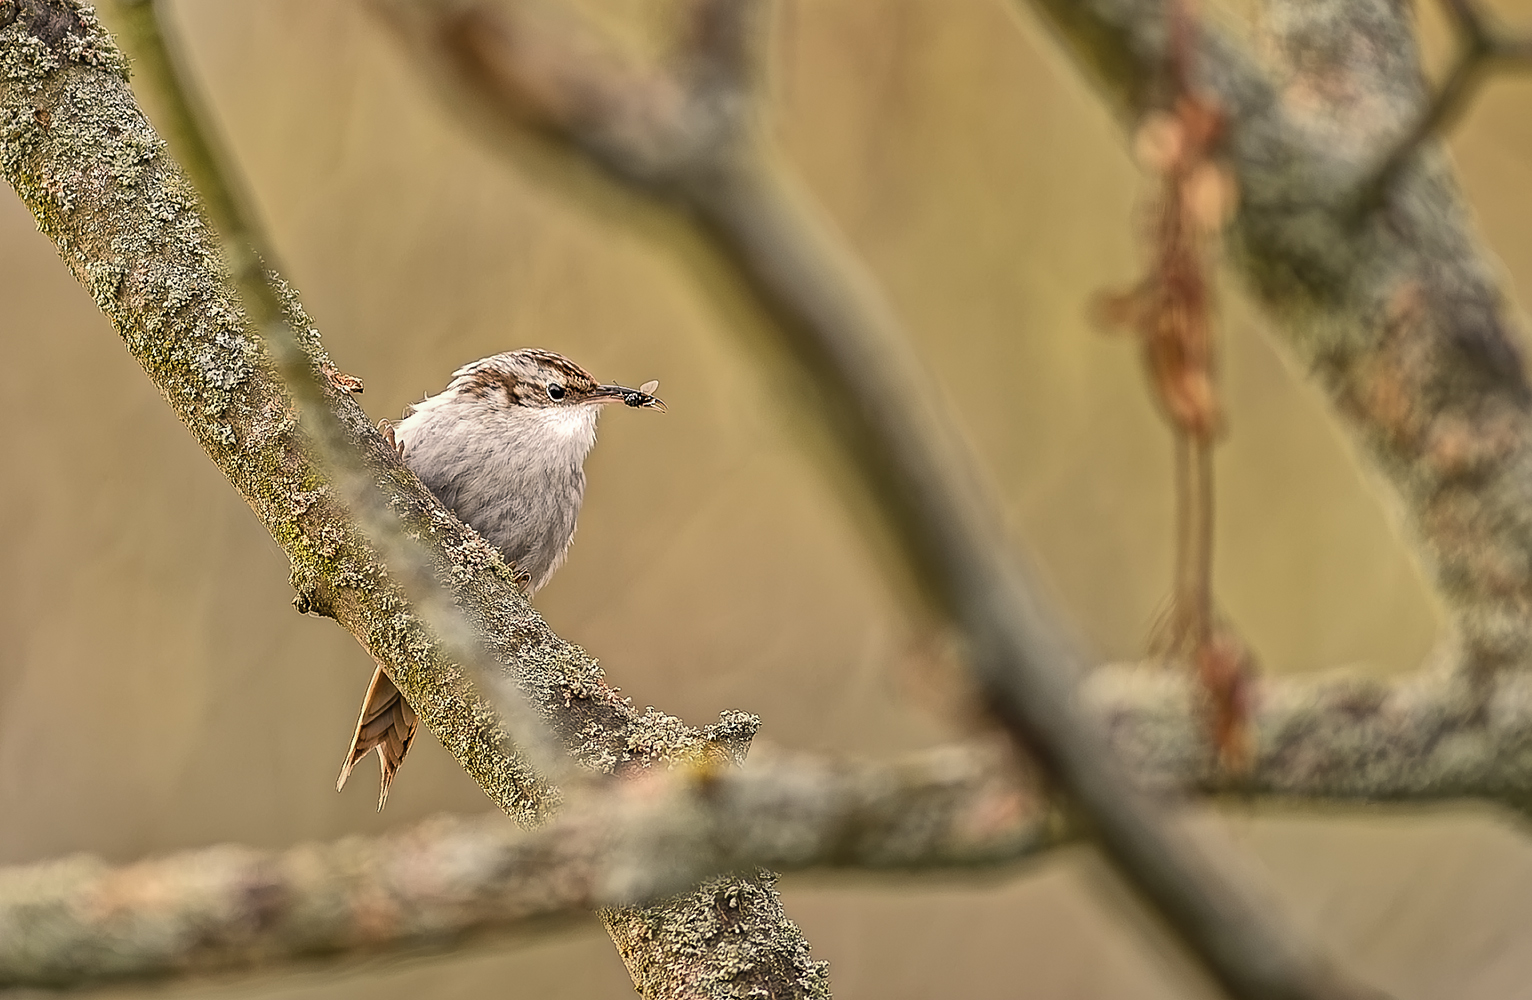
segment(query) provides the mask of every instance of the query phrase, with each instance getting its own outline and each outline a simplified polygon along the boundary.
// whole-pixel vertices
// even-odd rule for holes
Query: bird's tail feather
[[[375,671],[363,702],[351,745],[337,781],[337,792],[343,788],[353,768],[373,750],[377,751],[381,768],[378,810],[382,811],[392,781],[409,749],[418,726],[418,716],[380,666]]]

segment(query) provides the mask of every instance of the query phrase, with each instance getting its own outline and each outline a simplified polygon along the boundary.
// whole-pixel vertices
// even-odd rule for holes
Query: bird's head
[[[563,356],[550,351],[528,348],[493,356],[467,365],[455,373],[451,386],[459,395],[479,398],[503,405],[550,411],[593,410],[606,404],[621,403],[631,407],[665,410],[665,405],[654,393],[659,383],[651,381],[636,389],[617,384],[600,383],[581,367]]]

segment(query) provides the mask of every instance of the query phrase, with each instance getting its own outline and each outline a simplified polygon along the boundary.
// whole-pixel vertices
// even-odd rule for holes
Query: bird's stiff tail
[[[337,791],[342,789],[355,765],[375,749],[380,761],[381,779],[378,809],[382,811],[392,781],[411,745],[418,725],[418,716],[380,666],[375,671],[365,696],[351,745],[337,782]]]

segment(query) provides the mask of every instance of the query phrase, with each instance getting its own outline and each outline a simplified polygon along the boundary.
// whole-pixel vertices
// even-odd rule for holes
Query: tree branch
[[[1013,863],[1069,841],[1074,833],[1036,787],[993,747],[965,746],[920,753],[882,764],[756,752],[745,770],[684,770],[645,777],[572,802],[554,822],[528,835],[494,818],[433,820],[404,833],[264,852],[229,845],[118,867],[80,857],[0,871],[0,986],[74,987],[411,949],[436,950],[578,918],[593,906],[629,904],[759,865],[785,872],[811,870],[944,872]],[[1532,680],[1511,671],[1496,678],[1496,694],[1483,703],[1463,675],[1444,669],[1392,682],[1344,672],[1259,680],[1254,691],[1249,767],[1237,776],[1220,767],[1199,717],[1201,693],[1193,677],[1149,663],[1101,667],[1083,685],[1082,702],[1142,779],[1164,788],[1310,799],[1425,802],[1477,798],[1532,812]],[[714,917],[731,910],[739,885],[708,881]]]
[[[488,934],[513,933],[577,918],[592,907],[648,900],[708,880],[703,892],[730,912],[740,885],[714,879],[721,873],[754,869],[944,872],[1012,863],[1070,840],[1069,825],[995,747],[966,746],[925,752],[882,764],[758,752],[745,770],[688,769],[650,776],[572,801],[554,822],[528,835],[493,819],[435,820],[403,834],[262,852],[228,845],[115,868],[85,857],[0,871],[0,986],[79,986],[400,950],[453,948]],[[1154,663],[1101,667],[1084,683],[1082,702],[1143,780],[1167,788],[1314,799],[1424,802],[1474,798],[1532,810],[1532,684],[1520,673],[1504,673],[1484,705],[1463,676],[1446,669],[1391,682],[1347,672],[1260,680],[1255,688],[1249,769],[1235,776],[1221,768],[1198,720],[1201,693],[1194,679]]]
[[[1488,11],[1481,9],[1474,0],[1441,0],[1456,36],[1458,51],[1451,67],[1418,119],[1362,186],[1360,200],[1367,207],[1376,208],[1403,170],[1418,147],[1430,137],[1444,133],[1469,106],[1479,87],[1493,71],[1512,69],[1525,71],[1532,68],[1532,36],[1513,37],[1502,28]]]
[[[1107,666],[1092,674],[1081,695],[1092,716],[1099,719],[1120,755],[1135,762],[1138,773],[1152,784],[1212,793],[1262,794],[1307,800],[1440,802],[1469,799],[1496,803],[1525,814],[1532,811],[1532,677],[1520,671],[1506,671],[1480,684],[1445,665],[1396,680],[1383,680],[1354,670],[1255,680],[1251,693],[1248,767],[1236,774],[1219,767],[1216,751],[1197,724],[1204,699],[1194,678],[1153,664]]]
[[[1415,148],[1378,205],[1359,205],[1354,195],[1417,118],[1426,99],[1407,7],[1388,0],[1269,0],[1261,18],[1280,63],[1271,78],[1213,26],[1203,26],[1196,63],[1199,84],[1220,102],[1232,121],[1226,152],[1241,194],[1229,241],[1232,260],[1294,354],[1326,391],[1336,412],[1392,491],[1461,643],[1460,668],[1479,678],[1500,668],[1532,666],[1532,418],[1532,391],[1523,368],[1523,342],[1508,316],[1495,262],[1476,237],[1449,167],[1434,143]],[[1165,31],[1159,0],[1035,0],[1029,5],[1043,16],[1129,122],[1151,109]]]
[[[293,401],[240,305],[215,235],[201,214],[194,193],[133,101],[124,60],[87,6],[74,0],[22,0],[9,24],[0,24],[0,169],[175,411],[289,556],[300,605],[336,618],[383,664],[429,728],[502,809],[525,824],[537,821],[552,804],[550,792],[510,750],[500,717],[420,620],[318,461],[310,438],[299,429]],[[630,772],[657,761],[712,760],[742,755],[759,721],[743,713],[725,713],[717,725],[701,732],[655,710],[640,713],[608,687],[596,662],[552,633],[519,594],[500,554],[445,510],[380,440],[359,408],[331,384],[319,385],[347,445],[359,450],[369,478],[384,490],[394,511],[430,551],[433,567],[507,681],[518,686],[573,755],[599,772]],[[670,948],[686,956],[674,966],[706,996],[759,985],[789,997],[826,995],[824,964],[809,961],[807,945],[766,880],[735,878],[745,920],[727,929],[706,922],[712,896],[691,896],[667,903],[654,914],[687,931],[618,942],[626,956]],[[310,363],[325,371],[328,363],[315,331],[291,292],[283,287],[283,312]]]
[[[403,832],[375,839],[353,837],[271,853],[226,845],[113,868],[87,856],[0,871],[0,988],[23,986],[70,987],[388,951],[448,948],[476,936],[583,917],[594,906],[628,907],[702,884],[714,931],[733,935],[753,914],[747,897],[774,880],[761,866],[784,870],[840,868],[917,870],[1007,864],[1060,842],[1063,826],[997,748],[954,747],[880,765],[795,756],[755,762],[746,770],[658,773],[579,800],[535,833],[518,832],[501,818],[435,819]],[[647,911],[623,910],[621,921],[643,921]],[[754,879],[719,878],[720,873],[753,871]]]

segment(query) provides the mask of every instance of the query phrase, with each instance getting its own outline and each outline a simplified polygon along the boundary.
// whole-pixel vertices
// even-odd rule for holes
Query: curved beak
[[[653,408],[665,413],[667,408],[663,401],[653,394],[658,386],[657,381],[651,381],[636,389],[614,384],[598,385],[588,397],[590,401],[601,403],[620,403],[635,408]]]

